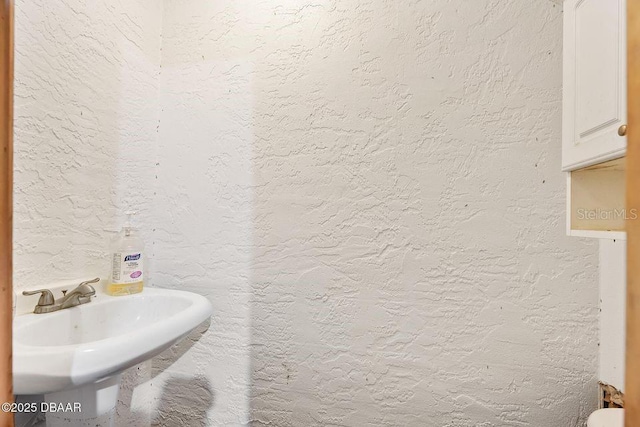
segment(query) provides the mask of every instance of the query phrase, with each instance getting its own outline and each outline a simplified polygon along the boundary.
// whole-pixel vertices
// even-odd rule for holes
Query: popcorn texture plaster
[[[26,279],[51,274],[75,273],[72,267],[51,261],[64,256],[61,246],[41,244],[48,224],[96,255],[79,259],[78,266],[101,261],[103,242],[127,196],[113,159],[123,149],[114,134],[145,136],[133,144],[149,166],[135,172],[142,183],[154,285],[186,289],[206,295],[215,307],[210,326],[154,360],[149,370],[126,382],[124,393],[131,401],[127,425],[176,425],[367,426],[581,426],[596,404],[597,342],[597,248],[592,242],[564,236],[564,177],[560,172],[561,44],[561,6],[542,0],[415,1],[363,0],[357,2],[292,0],[236,2],[204,0],[165,0],[158,20],[146,27],[147,14],[116,31],[128,40],[141,33],[162,41],[150,68],[125,56],[147,51],[146,47],[110,55],[100,70],[50,36],[51,51],[69,56],[59,85],[75,88],[69,67],[83,67],[109,81],[136,76],[135,90],[117,93],[94,82],[110,101],[78,95],[54,111],[65,116],[75,103],[85,103],[109,126],[81,128],[82,121],[49,120],[47,128],[33,127],[41,108],[34,97],[62,97],[46,84],[48,49],[32,55],[43,67],[22,80],[17,106],[17,188],[19,222],[18,270]],[[74,181],[38,174],[34,162],[72,164],[87,155],[103,174],[86,172],[82,185],[93,191],[107,185],[111,192],[85,191]],[[62,138],[46,139],[43,132],[88,134],[75,157]],[[46,39],[49,29],[24,16],[22,32]],[[60,192],[50,210],[29,210],[28,206],[46,206],[52,191]],[[50,159],[35,153],[38,142],[52,145]],[[126,121],[108,121],[114,114]]]
[[[255,425],[299,426],[324,425],[579,425],[595,406],[597,355],[597,286],[595,245],[564,237],[564,183],[560,168],[561,9],[545,1],[416,2],[372,1],[346,2],[255,1],[248,4],[204,1],[166,1],[163,31],[163,88],[173,97],[163,104],[162,132],[173,135],[167,146],[174,166],[161,168],[177,185],[163,185],[173,218],[185,219],[194,237],[185,236],[178,224],[170,234],[187,262],[181,274],[208,275],[220,307],[216,322],[231,325],[239,314],[251,321],[251,385],[250,418]],[[232,336],[234,344],[209,350],[216,360],[236,358],[245,336]],[[223,378],[210,380],[223,397],[239,379],[232,368]],[[252,233],[242,242],[240,232],[249,210]],[[213,420],[229,420],[213,408]],[[252,305],[245,305],[248,283]],[[243,175],[251,164],[251,183]]]
[[[90,1],[78,0],[17,0],[15,6],[15,244],[14,272],[16,290],[42,287],[54,281],[107,277],[109,270],[109,242],[115,232],[120,230],[125,210],[132,208],[138,211],[147,242],[152,241],[149,229],[155,167],[154,146],[157,139],[160,48],[161,3],[153,0]]]

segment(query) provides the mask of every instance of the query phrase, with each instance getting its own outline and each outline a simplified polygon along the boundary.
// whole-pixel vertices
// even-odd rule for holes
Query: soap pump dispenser
[[[132,216],[136,214],[132,210],[125,213],[127,216],[127,222],[112,242],[111,247],[111,258],[112,262],[111,275],[107,288],[107,293],[116,296],[134,294],[142,291],[144,282],[144,243],[139,235],[139,231],[132,226]]]

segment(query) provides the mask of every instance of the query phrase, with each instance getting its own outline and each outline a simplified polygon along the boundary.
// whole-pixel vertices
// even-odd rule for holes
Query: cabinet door
[[[562,160],[563,170],[570,171],[623,156],[626,149],[626,137],[619,136],[618,132],[621,125],[625,124],[626,116],[626,0],[566,0],[564,4],[563,77],[563,141]]]

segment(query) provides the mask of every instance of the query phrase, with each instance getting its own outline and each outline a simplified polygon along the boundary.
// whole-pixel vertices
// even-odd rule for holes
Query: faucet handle
[[[43,290],[27,291],[23,291],[23,295],[27,296],[34,295],[41,293],[37,306],[46,306],[54,304],[54,299],[53,295],[51,291],[47,289],[41,289]]]
[[[101,278],[97,277],[96,278],[89,280],[81,282],[78,286],[78,287],[92,283],[96,283],[100,281],[100,279]]]
[[[75,291],[79,291],[82,295],[82,296],[89,297],[95,295],[95,291],[94,287],[89,284],[92,283],[96,283],[100,281],[100,277],[94,279],[81,282],[76,288]]]

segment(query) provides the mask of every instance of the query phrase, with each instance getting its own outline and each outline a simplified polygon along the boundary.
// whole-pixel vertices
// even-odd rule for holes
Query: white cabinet
[[[625,163],[623,157],[626,152],[626,113],[627,90],[626,67],[626,0],[564,0],[563,51],[563,119],[562,142],[562,168],[567,174],[567,234],[573,236],[608,238],[626,238],[625,227]]]
[[[564,5],[563,74],[563,123],[562,146],[562,167],[565,172],[575,170],[624,156],[626,148],[626,137],[618,135],[624,131],[622,127],[626,122],[626,0],[565,0]]]

